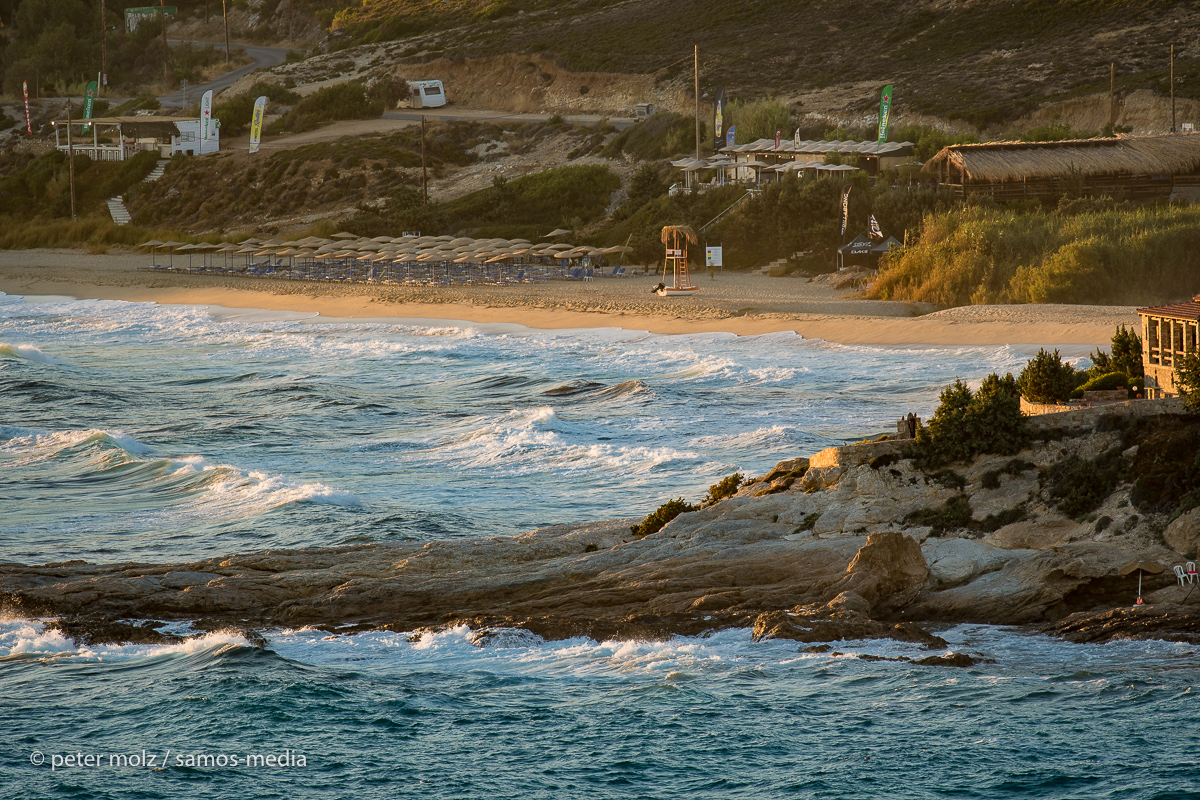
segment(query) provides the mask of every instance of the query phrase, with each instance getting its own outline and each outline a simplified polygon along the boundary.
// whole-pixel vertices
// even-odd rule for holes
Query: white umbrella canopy
[[[343,231],[335,234],[331,237],[334,239],[344,240],[349,239],[359,239],[358,235],[351,233]]]
[[[163,246],[165,243],[154,239],[138,244],[137,247],[154,247]]]
[[[545,236],[541,238],[550,238],[557,237],[565,235],[569,235],[571,231],[564,229],[558,228],[545,235]]]

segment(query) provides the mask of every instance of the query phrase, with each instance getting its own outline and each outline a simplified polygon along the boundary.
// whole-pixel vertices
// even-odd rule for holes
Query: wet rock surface
[[[785,638],[808,643],[887,638],[944,649],[946,643],[918,626],[931,621],[1029,625],[1079,642],[1120,638],[1200,638],[1200,595],[1176,586],[1172,566],[1191,554],[1195,511],[1170,519],[1171,504],[1136,488],[1139,476],[1159,480],[1145,443],[1164,432],[1188,442],[1195,418],[1162,415],[1145,435],[1129,422],[1069,412],[1035,426],[1042,435],[1016,458],[988,456],[952,468],[953,475],[927,475],[916,468],[897,443],[874,442],[783,462],[763,478],[749,480],[733,497],[681,515],[653,535],[634,537],[630,518],[545,528],[514,537],[245,553],[181,564],[0,563],[0,606],[9,612],[59,618],[60,629],[83,642],[170,642],[171,636],[143,620],[189,621],[199,630],[257,630],[308,625],[339,633],[371,629],[415,631],[468,623],[486,647],[509,640],[497,631],[519,628],[539,637],[650,638],[696,634],[731,627],[753,627],[755,638]],[[1129,478],[1108,487],[1093,509],[1070,516],[1046,489],[1046,475],[1089,458],[1124,465]],[[1119,575],[1120,567],[1138,559],[1163,563],[1165,573],[1144,578],[1143,592],[1151,604],[1134,610],[1137,578]],[[939,529],[913,522],[912,512],[945,506],[951,498],[966,515]]]

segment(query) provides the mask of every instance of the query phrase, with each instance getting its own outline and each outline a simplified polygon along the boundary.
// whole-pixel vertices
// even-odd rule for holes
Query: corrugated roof
[[[1159,175],[1192,173],[1200,170],[1200,134],[1172,134],[1157,136],[1085,139],[1054,142],[1010,142],[952,145],[945,148],[927,162],[925,171],[938,175],[948,161],[969,180],[991,182],[1060,177],[1075,170],[1084,176],[1115,175]]]

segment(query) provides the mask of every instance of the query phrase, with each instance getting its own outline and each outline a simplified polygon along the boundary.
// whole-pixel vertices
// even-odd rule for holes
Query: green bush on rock
[[[1027,439],[1025,418],[1021,415],[1016,381],[1008,373],[1002,378],[994,373],[986,378],[974,394],[967,385],[958,380],[944,389],[940,397],[940,404],[928,424],[918,431],[911,455],[922,469],[935,469],[945,464],[969,459],[984,453],[1011,455],[1019,451]]]
[[[631,530],[635,536],[645,536],[657,532],[682,513],[697,511],[698,507],[687,502],[681,497],[665,503],[645,518],[640,524],[631,526]]]
[[[1078,381],[1074,366],[1063,362],[1057,349],[1050,353],[1040,348],[1038,354],[1028,362],[1017,379],[1017,387],[1024,398],[1030,402],[1051,404],[1062,402],[1069,398]]]
[[[707,494],[703,502],[704,506],[712,505],[734,495],[738,490],[746,477],[741,473],[734,473],[709,487]]]

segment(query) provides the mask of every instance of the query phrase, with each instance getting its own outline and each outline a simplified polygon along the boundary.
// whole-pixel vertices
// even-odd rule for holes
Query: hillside
[[[690,4],[684,20],[678,4],[665,0],[462,3],[453,13],[431,0],[381,0],[339,12],[331,24],[350,41],[398,40],[387,55],[411,63],[489,58],[515,53],[534,55],[577,73],[653,74],[656,83],[691,89],[691,45],[700,45],[702,94],[726,85],[734,97],[773,95],[800,101],[805,109],[830,112],[840,109],[848,120],[871,118],[880,84],[896,83],[897,113],[945,117],[984,127],[1012,122],[1044,103],[1108,90],[1109,64],[1115,62],[1119,95],[1143,88],[1167,94],[1168,45],[1176,44],[1177,96],[1200,97],[1200,56],[1194,32],[1200,25],[1200,6],[1184,0],[982,0],[952,4],[941,0],[870,0],[733,3],[703,0]]]

